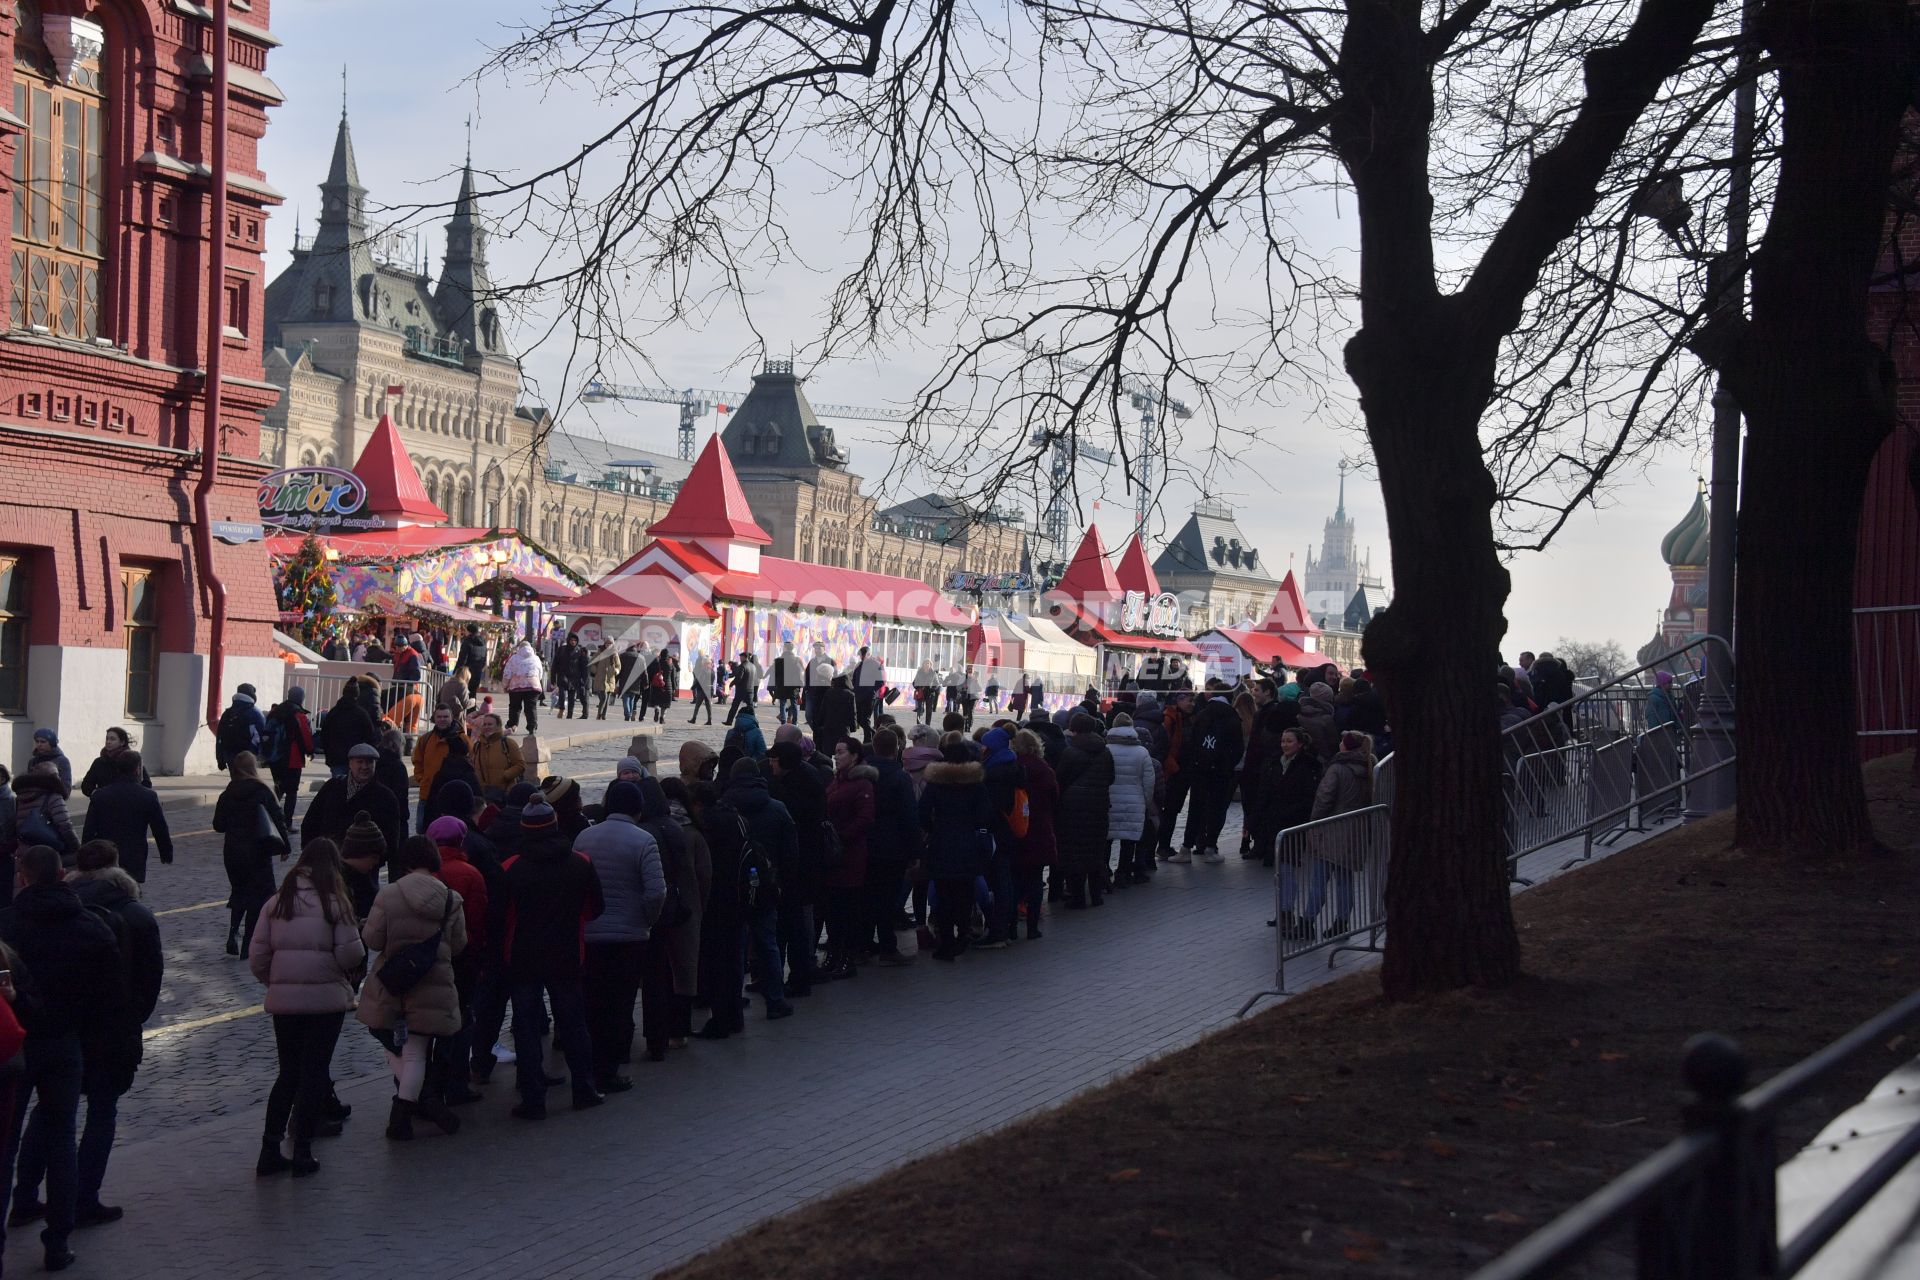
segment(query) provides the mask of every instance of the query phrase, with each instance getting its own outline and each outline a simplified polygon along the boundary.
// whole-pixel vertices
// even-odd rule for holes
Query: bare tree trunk
[[[1896,420],[1890,361],[1868,337],[1868,289],[1883,242],[1892,170],[1915,67],[1907,0],[1772,0],[1760,14],[1759,37],[1779,66],[1783,118],[1780,177],[1767,232],[1753,263],[1753,318],[1734,334],[1706,334],[1704,352],[1725,351],[1724,372],[1748,419],[1736,603],[1739,679],[1737,843],[1809,854],[1840,854],[1873,845],[1857,751],[1851,617],[1859,512],[1873,456]]]
[[[1423,362],[1429,374],[1416,382],[1405,367],[1377,367],[1350,347],[1348,364],[1368,402],[1389,525],[1397,592],[1393,604],[1367,627],[1362,651],[1390,701],[1396,744],[1395,807],[1386,905],[1392,931],[1382,973],[1383,992],[1394,1001],[1467,986],[1500,986],[1519,975],[1520,955],[1504,859],[1502,762],[1495,694],[1509,576],[1497,557],[1491,520],[1495,486],[1478,445],[1479,396],[1472,362],[1437,357]]]

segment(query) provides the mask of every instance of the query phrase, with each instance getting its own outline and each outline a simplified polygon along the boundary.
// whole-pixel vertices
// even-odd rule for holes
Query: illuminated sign
[[[1178,597],[1171,593],[1162,593],[1149,599],[1144,592],[1127,591],[1122,599],[1119,620],[1120,629],[1128,633],[1176,636],[1181,635],[1180,608]]]
[[[319,532],[347,529],[383,528],[383,521],[365,511],[369,492],[363,480],[349,470],[322,466],[302,466],[269,473],[258,482],[257,501],[261,522],[279,529]]]
[[[984,593],[1013,594],[1031,593],[1035,588],[1031,576],[1023,573],[983,574],[956,570],[950,574],[945,589],[951,594],[980,594]]]

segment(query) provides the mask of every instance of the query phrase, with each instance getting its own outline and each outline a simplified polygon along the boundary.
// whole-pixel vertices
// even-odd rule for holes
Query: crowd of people
[[[1167,695],[1135,690],[1050,713],[1041,704],[982,715],[961,695],[934,725],[919,694],[904,725],[881,690],[879,658],[863,651],[849,667],[791,687],[775,659],[776,723],[763,735],[753,698],[735,699],[722,746],[686,741],[669,772],[638,742],[597,798],[568,776],[534,776],[490,699],[444,681],[410,744],[398,722],[408,709],[373,675],[350,681],[317,723],[298,685],[265,712],[242,684],[216,729],[216,756],[230,778],[212,813],[230,886],[222,941],[263,984],[278,1057],[255,1170],[262,1176],[317,1173],[316,1140],[341,1133],[351,1113],[333,1091],[331,1061],[349,1014],[383,1047],[393,1077],[385,1134],[405,1142],[421,1123],[451,1134],[503,1065],[513,1066],[514,1117],[544,1119],[550,1090],[565,1085],[576,1110],[632,1088],[629,1065],[741,1033],[754,996],[771,1022],[791,1017],[817,986],[927,957],[944,963],[1041,939],[1049,912],[1097,909],[1117,892],[1151,884],[1162,864],[1215,863],[1236,788],[1248,816],[1239,855],[1272,863],[1284,827],[1364,804],[1385,712],[1366,683],[1321,670]],[[119,1098],[131,1087],[162,975],[159,925],[138,899],[150,853],[174,857],[165,817],[129,735],[114,729],[79,783],[89,802],[80,832],[64,809],[74,771],[53,732],[40,731],[25,770],[0,788],[0,851],[10,865],[0,929],[0,1150],[17,1147],[8,1224],[39,1222],[49,1268],[70,1264],[72,1231],[122,1214],[100,1198]],[[328,774],[301,814],[302,774],[318,762]]]

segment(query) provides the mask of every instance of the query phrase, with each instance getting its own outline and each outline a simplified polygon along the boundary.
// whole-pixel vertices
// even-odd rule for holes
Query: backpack
[[[288,762],[291,737],[289,726],[291,715],[283,704],[274,709],[268,716],[268,732],[264,748],[262,764],[283,766]]]
[[[1024,839],[1028,834],[1031,823],[1031,807],[1029,791],[1023,786],[1016,786],[1013,791],[1012,806],[1004,816],[1011,834],[1017,839]]]
[[[229,762],[238,754],[255,751],[258,746],[257,733],[246,717],[246,710],[238,706],[229,706],[222,716],[217,729],[216,742],[218,753],[223,762]]]
[[[14,834],[18,849],[24,850],[38,845],[64,851],[65,844],[41,809],[34,811],[18,818]]]
[[[741,841],[738,869],[738,884],[742,910],[750,915],[764,902],[775,902],[779,889],[778,877],[774,865],[763,849],[751,836],[744,818],[736,814],[735,819]]]

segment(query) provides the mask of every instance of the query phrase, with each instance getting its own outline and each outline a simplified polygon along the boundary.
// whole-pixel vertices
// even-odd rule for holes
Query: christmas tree
[[[292,625],[297,638],[309,646],[314,644],[321,626],[330,616],[336,601],[336,595],[322,547],[315,536],[309,532],[294,556],[286,563],[280,578],[278,593],[280,609],[287,614],[298,613],[301,621]]]

